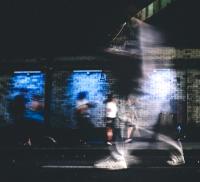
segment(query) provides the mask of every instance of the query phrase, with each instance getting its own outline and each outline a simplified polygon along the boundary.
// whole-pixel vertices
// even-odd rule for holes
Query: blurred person
[[[88,136],[91,131],[92,128],[94,128],[94,126],[91,120],[90,113],[90,108],[94,107],[94,104],[90,102],[89,102],[87,98],[88,94],[86,91],[83,91],[78,93],[76,102],[75,111],[76,121],[77,119],[77,125],[80,130],[80,143],[85,144],[87,143]]]
[[[26,116],[29,121],[33,124],[40,123],[40,124],[44,122],[44,101],[41,99],[43,99],[41,95],[35,94],[32,97],[32,98],[27,107],[27,116]]]
[[[42,101],[42,97],[39,95],[33,95],[32,100],[30,105],[30,109],[34,111],[39,111],[37,112],[42,111],[44,110],[44,102]]]
[[[114,134],[115,132],[114,131],[115,125],[117,114],[118,111],[116,98],[111,94],[109,95],[108,96],[108,97],[106,101],[106,107],[105,105],[106,109],[106,135],[107,143],[108,145],[112,145]]]
[[[120,106],[118,117],[121,123],[123,123],[125,132],[125,143],[128,143],[132,141],[133,137],[133,133],[136,128],[136,123],[138,118],[137,115],[135,107],[135,98],[128,97],[121,105],[121,108]]]
[[[126,37],[125,41],[120,45],[114,46],[110,48],[106,49],[106,51],[112,54],[123,56],[129,58],[138,59],[131,63],[133,67],[127,66],[128,70],[130,70],[130,74],[127,70],[125,72],[121,70],[121,66],[117,71],[117,75],[119,75],[119,84],[117,88],[122,89],[118,91],[128,91],[121,96],[120,100],[125,103],[123,98],[131,95],[132,94],[137,94],[137,97],[142,101],[139,105],[140,109],[141,107],[144,115],[141,121],[141,117],[139,122],[137,122],[136,130],[140,130],[142,135],[143,134],[151,136],[155,134],[154,127],[158,121],[159,115],[164,111],[168,109],[169,101],[166,99],[168,95],[170,79],[161,78],[157,76],[157,80],[162,82],[161,88],[164,84],[167,91],[155,93],[152,89],[155,84],[160,90],[160,83],[156,82],[155,78],[151,77],[156,67],[154,56],[159,53],[150,51],[155,47],[159,47],[162,45],[163,41],[158,31],[153,27],[133,17],[127,21],[125,26],[126,30],[125,35],[123,30],[120,30],[118,37]],[[106,158],[99,161],[95,162],[94,167],[112,170],[122,169],[126,169],[128,166],[130,156],[124,142],[118,142],[110,148],[110,156],[106,157]],[[167,164],[175,166],[177,165],[181,165],[185,163],[184,157],[183,150],[181,143],[166,135],[159,133],[157,135],[157,140],[162,142],[174,148],[174,151],[170,152],[169,160],[167,160]],[[124,107],[125,114],[130,115],[121,117],[121,119],[125,121],[134,120],[135,118],[134,114],[129,114],[128,110],[131,108],[127,102]],[[134,126],[131,124],[130,130],[127,132],[127,136],[130,136],[130,133],[134,130]],[[127,37],[127,26],[131,33]],[[129,45],[127,49],[127,43],[131,44],[131,48]],[[138,69],[133,68],[138,65],[139,65]],[[122,137],[120,133],[118,133],[119,138]],[[116,36],[115,41],[118,40]],[[119,112],[119,118],[120,116],[120,111]],[[125,64],[123,62],[123,67]]]

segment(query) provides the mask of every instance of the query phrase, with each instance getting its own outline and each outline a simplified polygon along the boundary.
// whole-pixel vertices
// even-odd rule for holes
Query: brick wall
[[[36,95],[41,96],[41,102],[44,102],[44,91],[45,79],[43,74],[39,72],[28,72],[25,71],[21,72],[12,72],[9,74],[1,74],[0,77],[0,126],[3,125],[11,124],[13,123],[11,115],[11,104],[14,98],[19,94],[20,94],[20,89],[27,89],[26,94],[25,96],[27,101],[27,105],[29,105],[32,101],[33,96]],[[25,114],[30,119],[35,116],[36,116],[34,112],[28,112],[31,110],[27,109]],[[41,117],[43,121],[44,119],[44,115],[42,113]],[[17,106],[20,107],[22,106]]]
[[[52,88],[50,104],[50,123],[52,127],[76,127],[76,122],[74,116],[74,110],[77,94],[82,91],[88,91],[88,100],[96,104],[95,108],[91,109],[92,122],[97,127],[104,127],[105,107],[103,102],[106,98],[106,95],[111,92],[115,94],[119,102],[119,107],[127,95],[133,96],[137,101],[135,106],[141,126],[152,126],[160,119],[161,124],[165,126],[173,122],[174,117],[179,122],[198,123],[200,123],[200,108],[199,99],[200,93],[199,89],[200,79],[200,72],[198,68],[190,67],[181,69],[169,68],[154,68],[145,75],[145,78],[139,79],[139,75],[134,73],[138,70],[130,66],[128,70],[121,66],[116,69],[107,69],[87,70],[57,71],[55,70],[52,74]],[[0,113],[1,125],[5,125],[10,123],[9,102],[12,95],[15,89],[16,80],[12,80],[12,74],[0,74]],[[44,94],[44,84],[41,78],[37,82],[38,88],[42,89],[42,94]],[[35,79],[36,78],[31,78],[33,84]],[[162,116],[158,114],[162,112]]]
[[[104,102],[109,91],[109,82],[107,79],[107,75],[105,71],[99,70],[75,70],[73,71],[58,71],[54,72],[53,77],[52,87],[51,110],[51,125],[55,127],[65,126],[76,127],[75,111],[77,96],[79,93],[84,91],[88,93],[87,100],[95,106],[90,109],[90,114],[92,119],[92,123],[97,127],[101,127],[104,126],[104,112],[105,114],[104,107]]]

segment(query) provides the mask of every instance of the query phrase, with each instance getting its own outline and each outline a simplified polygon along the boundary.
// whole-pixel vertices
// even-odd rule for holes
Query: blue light
[[[28,90],[29,95],[33,94],[44,95],[44,74],[38,71],[21,71],[17,72],[14,72],[13,77],[12,75],[11,81],[12,89],[9,91],[11,92],[10,94],[11,96],[15,96],[19,91],[19,89],[23,88]]]
[[[27,102],[26,104],[27,108],[25,112],[25,116],[30,120],[31,120],[42,123],[44,120],[43,112],[39,111],[32,110],[30,107],[32,102],[33,97],[36,95],[41,97],[41,100],[38,102],[44,103],[44,91],[45,77],[43,73],[39,71],[15,71],[12,76],[10,81],[10,85],[9,96],[12,98],[10,99],[14,99],[14,97],[20,94],[20,90],[22,89],[26,90],[26,94],[25,95]]]
[[[109,89],[109,85],[107,81],[106,74],[100,70],[74,70],[68,79],[67,83],[66,94],[68,97],[68,101],[65,101],[72,103],[72,107],[75,107],[75,103],[77,98],[78,93],[83,92],[87,92],[88,94],[88,100],[91,102],[96,103],[96,107],[92,109],[90,113],[92,118],[93,123],[97,126],[102,126],[102,123],[104,115],[104,105],[103,101],[105,100]]]

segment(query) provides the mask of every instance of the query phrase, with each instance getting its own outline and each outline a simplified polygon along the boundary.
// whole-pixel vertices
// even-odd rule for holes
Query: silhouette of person
[[[130,97],[129,97],[119,106],[121,106],[119,110],[118,117],[121,123],[123,123],[125,132],[125,143],[128,143],[132,141],[133,133],[135,129],[137,120],[137,115],[136,110],[134,104],[135,106],[135,99]]]
[[[80,130],[80,143],[85,144],[86,144],[89,134],[94,126],[91,121],[90,114],[90,108],[95,106],[93,105],[95,104],[90,103],[87,98],[88,94],[88,92],[84,91],[78,93],[76,103],[75,112],[77,123],[77,125]]]
[[[115,132],[114,131],[116,119],[118,110],[116,98],[111,94],[109,94],[107,99],[106,102],[106,135],[107,143],[108,145],[112,145],[114,134]]]
[[[25,115],[26,109],[27,100],[26,97],[27,93],[27,89],[23,88],[22,87],[19,91],[19,95],[18,93],[14,98],[11,103],[11,116],[13,119],[14,120],[17,131],[17,136],[20,142],[21,139],[23,143],[25,145],[31,145],[31,142],[30,137],[27,130],[27,124]]]
[[[143,116],[137,124],[136,131],[142,131],[141,134],[147,135],[151,135],[156,132],[152,130],[156,123],[157,123],[160,112],[168,109],[168,107],[164,108],[161,106],[168,104],[167,94],[163,96],[158,94],[163,90],[159,90],[159,92],[152,92],[152,88],[153,84],[149,84],[151,79],[151,76],[156,69],[156,63],[153,56],[157,56],[154,51],[149,51],[149,47],[150,48],[162,45],[162,40],[159,33],[151,26],[133,17],[128,21],[126,26],[130,32],[130,34],[128,34],[122,30],[120,30],[120,34],[114,39],[116,40],[122,38],[125,40],[120,46],[109,48],[106,51],[112,54],[119,55],[119,59],[123,57],[127,59],[126,65],[124,59],[123,59],[121,64],[117,67],[116,71],[118,79],[117,84],[115,88],[115,91],[119,96],[123,103],[125,97],[132,95],[136,95],[142,102],[138,105],[144,112],[140,112],[140,114],[144,114]],[[127,168],[130,161],[130,157],[135,157],[129,155],[129,152],[125,146],[123,142],[118,141],[115,146],[110,147],[110,156],[107,157],[99,161],[95,162],[94,167],[99,168],[109,169],[110,170],[123,169]],[[170,165],[174,165],[172,166],[180,165],[185,163],[182,145],[181,145],[180,141],[175,141],[172,137],[159,133],[157,135],[157,140],[162,142],[174,148],[175,152],[171,152],[169,160],[165,161]],[[170,80],[162,78],[158,78],[163,81],[163,85],[168,84]],[[129,107],[125,110],[125,113],[131,108]],[[137,60],[129,62],[130,59]],[[127,39],[124,39],[124,35]],[[130,48],[130,42],[132,45]],[[123,70],[121,66],[123,64]],[[126,46],[128,42],[128,47]],[[125,64],[127,69],[125,69]],[[126,119],[128,122],[128,117]],[[154,88],[159,89],[161,88]],[[158,99],[151,99],[156,98]]]
[[[36,94],[32,96],[32,99],[28,106],[29,120],[30,120],[34,123],[36,124],[37,123],[43,123],[44,119],[43,117],[44,111],[44,104],[42,100],[42,96],[41,96],[37,94]]]

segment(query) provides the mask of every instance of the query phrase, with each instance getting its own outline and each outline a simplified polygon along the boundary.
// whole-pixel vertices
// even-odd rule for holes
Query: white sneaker
[[[182,165],[185,164],[184,156],[183,155],[177,156],[179,155],[172,155],[170,160],[167,161],[168,164],[172,166]]]
[[[113,158],[110,156],[102,160],[98,161],[94,164],[94,167],[103,169],[114,170],[126,169],[127,167],[127,165],[125,159],[123,159],[117,160]]]
[[[107,142],[106,141],[107,145],[112,145],[112,142],[108,141]]]

